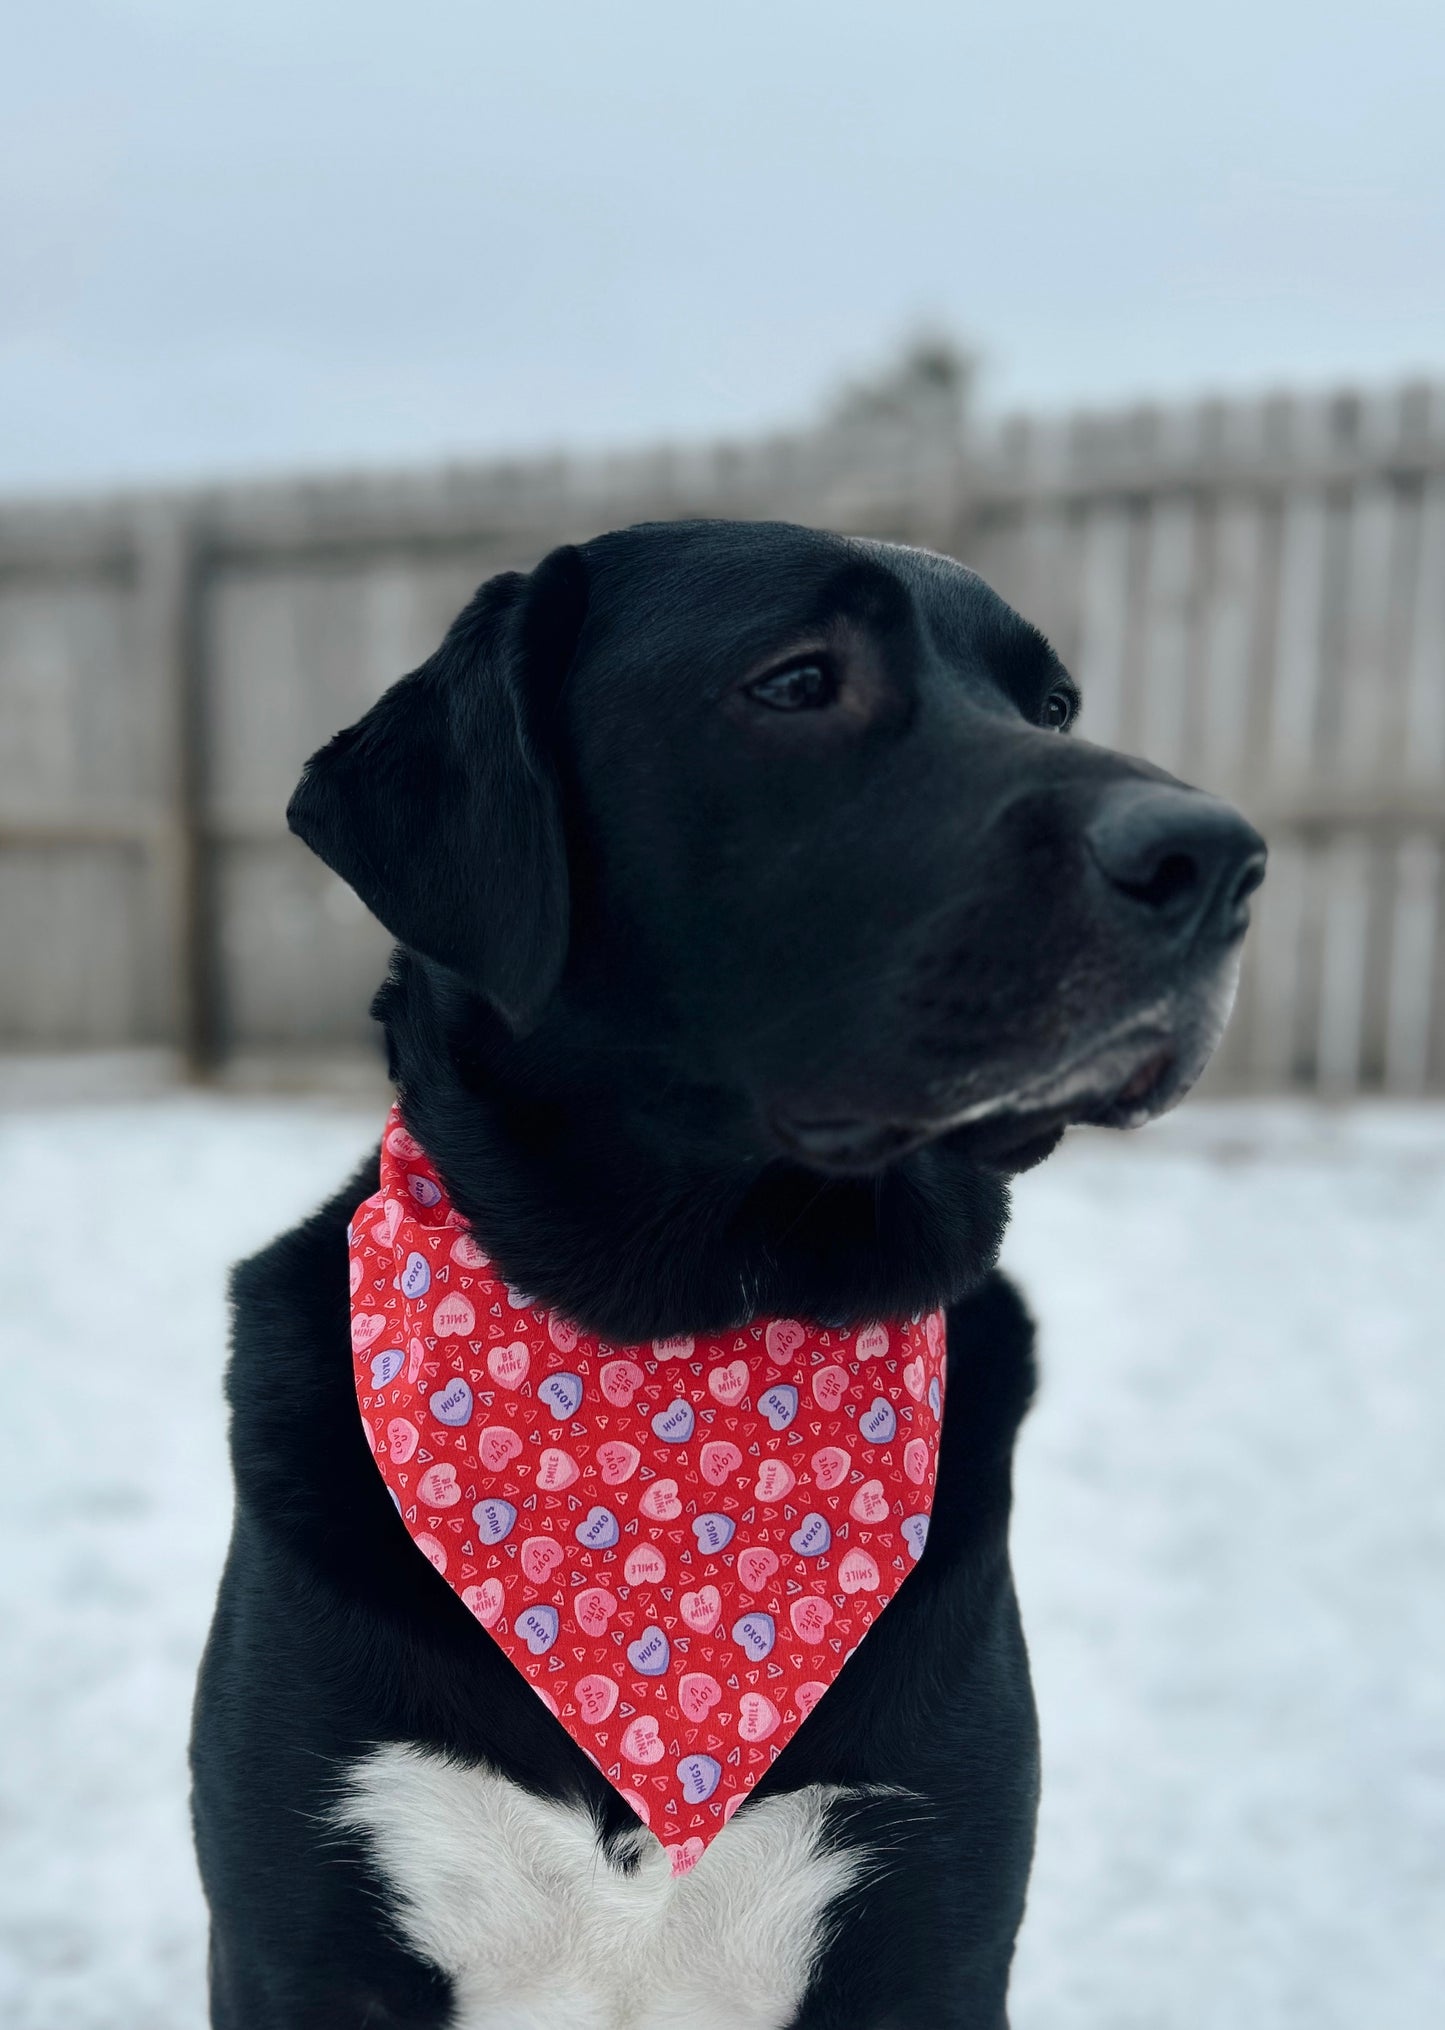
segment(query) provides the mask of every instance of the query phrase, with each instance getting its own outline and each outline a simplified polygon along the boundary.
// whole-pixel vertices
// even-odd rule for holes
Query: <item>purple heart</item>
[[[735,1526],[731,1518],[717,1512],[709,1512],[697,1517],[691,1526],[701,1552],[708,1554],[717,1554],[727,1547],[734,1534]]]
[[[919,1513],[907,1517],[899,1527],[908,1549],[911,1560],[917,1562],[922,1555],[928,1536],[930,1519],[927,1514]]]
[[[548,1376],[538,1389],[539,1398],[548,1403],[555,1418],[566,1419],[573,1415],[582,1401],[584,1388],[581,1378],[575,1374],[558,1373]]]
[[[620,1529],[616,1516],[605,1506],[597,1505],[592,1508],[584,1519],[577,1524],[574,1534],[585,1547],[593,1549],[608,1549],[619,1541]]]
[[[771,1652],[775,1641],[775,1624],[772,1616],[766,1612],[755,1611],[743,1616],[731,1630],[733,1640],[741,1645],[752,1661],[760,1661]]]
[[[892,1406],[884,1397],[876,1396],[869,1409],[859,1418],[859,1430],[866,1441],[872,1444],[886,1444],[895,1437],[898,1419]]]
[[[450,1426],[464,1426],[473,1414],[473,1392],[466,1380],[459,1376],[453,1378],[445,1387],[433,1393],[430,1398],[430,1407],[433,1414],[440,1422]]]
[[[385,1387],[405,1365],[405,1355],[400,1349],[387,1349],[374,1356],[371,1365],[371,1379],[373,1390]]]
[[[667,1637],[659,1627],[651,1625],[637,1638],[627,1646],[627,1656],[632,1666],[639,1674],[651,1677],[661,1676],[667,1670],[670,1658],[670,1645]]]
[[[431,1284],[431,1271],[425,1259],[419,1252],[412,1251],[408,1256],[400,1281],[402,1292],[409,1299],[421,1298],[429,1289]]]
[[[559,1627],[559,1617],[556,1609],[548,1605],[532,1605],[516,1618],[515,1631],[525,1639],[532,1654],[541,1655],[550,1650],[557,1638]]]
[[[700,1754],[685,1756],[677,1765],[677,1773],[681,1783],[684,1802],[690,1805],[697,1805],[707,1800],[717,1788],[722,1773],[720,1763],[711,1756]]]
[[[431,1180],[417,1173],[412,1173],[408,1175],[408,1188],[415,1201],[422,1206],[429,1207],[435,1205],[439,1200],[441,1195],[439,1187]]]
[[[693,1433],[695,1420],[692,1406],[682,1398],[677,1398],[667,1408],[656,1413],[651,1420],[654,1433],[663,1442],[677,1444],[688,1442]]]
[[[816,1557],[824,1555],[830,1547],[832,1539],[830,1524],[824,1516],[816,1512],[809,1512],[790,1538],[791,1547],[801,1556]]]
[[[485,1499],[473,1506],[472,1515],[482,1541],[488,1545],[494,1545],[507,1537],[515,1525],[517,1513],[515,1506],[509,1502],[494,1497]]]
[[[935,1375],[930,1381],[928,1391],[928,1402],[936,1418],[941,1421],[942,1411],[942,1393],[939,1378]]]
[[[758,1408],[763,1412],[774,1431],[780,1431],[788,1427],[796,1417],[799,1400],[797,1388],[788,1384],[775,1384],[760,1396]]]

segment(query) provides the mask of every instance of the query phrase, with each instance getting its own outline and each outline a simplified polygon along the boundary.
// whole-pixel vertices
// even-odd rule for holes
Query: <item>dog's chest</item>
[[[393,1744],[353,1766],[338,1819],[361,1834],[384,1886],[392,1922],[407,1944],[450,1976],[455,1994],[455,2030],[786,2030],[828,1936],[830,1910],[864,1863],[861,1851],[840,1850],[824,1837],[829,1791],[819,1787],[762,1801],[731,1823],[690,1872],[674,1879],[657,1841],[638,1834],[635,1865],[626,1870],[604,1855],[586,1813],[527,1793],[494,1772],[460,1766],[428,1751]]]

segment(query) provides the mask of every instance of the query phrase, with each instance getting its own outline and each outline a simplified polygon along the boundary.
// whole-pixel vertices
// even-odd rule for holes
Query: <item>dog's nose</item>
[[[1242,933],[1248,920],[1248,899],[1263,880],[1267,847],[1258,832],[1227,803],[1203,793],[1163,783],[1131,782],[1113,788],[1084,833],[1093,859],[1113,889],[1130,900],[1158,928],[1182,939],[1198,932],[1228,938]]]

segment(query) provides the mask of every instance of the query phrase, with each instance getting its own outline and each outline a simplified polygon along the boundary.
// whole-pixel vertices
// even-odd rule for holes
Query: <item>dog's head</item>
[[[717,1096],[708,1119],[756,1155],[828,1173],[871,1174],[937,1141],[990,1168],[1015,1169],[1043,1154],[1070,1121],[1136,1125],[1182,1096],[1215,1048],[1230,1003],[1250,896],[1263,874],[1264,843],[1233,810],[1148,766],[1073,737],[1077,690],[1044,639],[964,566],[924,552],[771,524],[648,524],[553,553],[528,577],[510,574],[484,586],[434,657],[313,758],[290,806],[290,824],[402,942],[483,997],[515,1036],[594,1038],[601,1081],[624,1049],[652,1062],[657,1080]]]

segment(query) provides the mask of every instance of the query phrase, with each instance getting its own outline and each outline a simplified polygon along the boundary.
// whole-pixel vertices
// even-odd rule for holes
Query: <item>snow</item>
[[[1438,1357],[1438,1237],[1445,1232],[1445,1111],[1199,1105],[1140,1137],[1080,1137],[1021,1186],[1007,1256],[1042,1318],[1046,1385],[1022,1446],[1014,1546],[1046,1740],[1039,1857],[1015,1983],[1014,2030],[1426,2030],[1445,1990],[1445,1475],[1445,1375]],[[203,2020],[204,1921],[187,1842],[184,1747],[191,1682],[225,1541],[229,1501],[220,1395],[225,1267],[334,1188],[377,1130],[379,1109],[170,1095],[141,1105],[46,1106],[0,1119],[0,1336],[5,1412],[0,1599],[8,1663],[0,1689],[0,2019],[19,2030],[194,2030]]]

